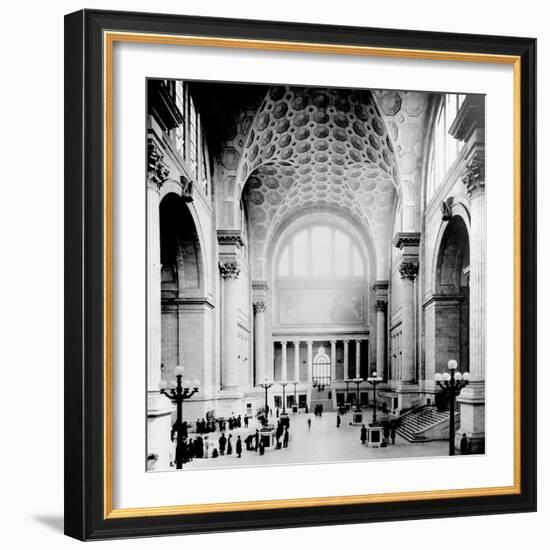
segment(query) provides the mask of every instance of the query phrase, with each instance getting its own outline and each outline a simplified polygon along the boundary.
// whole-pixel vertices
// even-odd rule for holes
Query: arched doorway
[[[448,222],[442,234],[436,254],[433,284],[433,297],[425,304],[426,332],[426,379],[433,379],[434,373],[446,371],[448,360],[453,359],[458,361],[460,372],[469,371],[469,275],[470,261],[468,228],[462,216],[455,215]]]
[[[329,357],[325,352],[324,346],[319,346],[318,352],[313,361],[313,386],[322,388],[330,386],[331,382],[331,361]]]

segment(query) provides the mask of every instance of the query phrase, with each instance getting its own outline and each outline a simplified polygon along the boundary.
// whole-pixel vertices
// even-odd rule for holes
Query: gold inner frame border
[[[342,45],[247,39],[104,31],[103,38],[103,94],[104,150],[103,183],[104,197],[104,354],[103,369],[104,383],[104,519],[169,516],[204,513],[245,511],[393,502],[507,495],[521,494],[521,426],[520,422],[521,338],[521,141],[521,60],[519,56],[506,55]],[[514,393],[513,403],[514,459],[514,484],[509,486],[355,495],[197,504],[113,509],[112,429],[113,394],[112,385],[113,366],[112,355],[112,268],[113,164],[112,138],[113,128],[113,46],[118,42],[245,49],[327,54],[504,64],[513,65],[514,171],[513,177],[514,209]]]

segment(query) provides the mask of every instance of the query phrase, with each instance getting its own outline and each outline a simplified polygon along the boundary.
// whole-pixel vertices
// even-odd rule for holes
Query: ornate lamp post
[[[376,413],[377,415],[377,407],[376,390],[376,386],[383,381],[381,377],[378,376],[376,371],[374,371],[371,376],[367,378],[367,382],[373,386],[373,416],[372,421],[375,425],[377,421]]]
[[[160,392],[176,402],[177,412],[177,418],[173,428],[176,433],[176,469],[182,469],[183,461],[183,445],[184,433],[182,417],[182,407],[183,401],[190,399],[193,395],[199,391],[199,381],[196,380],[192,381],[187,380],[182,381],[184,370],[184,366],[176,366],[174,370],[176,378],[176,381],[171,381],[169,387],[165,380],[161,380],[159,384]]]
[[[462,373],[456,372],[457,366],[457,360],[448,360],[448,366],[449,372],[435,374],[435,381],[442,389],[449,400],[449,450],[449,455],[455,455],[455,401],[460,392],[469,382],[469,372]]]
[[[270,382],[266,377],[263,383],[258,384],[258,385],[265,390],[265,408],[266,420],[267,422],[268,411],[269,413],[268,404],[268,389],[273,386],[273,382]]]
[[[344,381],[346,385],[346,403],[349,403],[349,386],[352,381],[353,380],[349,378],[345,378]]]
[[[283,400],[282,413],[285,414],[286,414],[286,398],[285,389],[289,382],[285,380],[282,381],[278,383],[282,386],[283,392]]]

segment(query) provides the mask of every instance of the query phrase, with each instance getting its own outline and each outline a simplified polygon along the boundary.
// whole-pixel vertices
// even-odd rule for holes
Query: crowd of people
[[[241,458],[243,453],[243,441],[247,451],[253,451],[263,455],[267,445],[277,448],[287,448],[289,444],[289,422],[288,418],[277,420],[277,426],[273,430],[273,443],[266,441],[266,437],[270,438],[272,430],[262,432],[257,428],[251,434],[240,433],[244,430],[248,431],[250,419],[247,415],[233,415],[228,418],[221,418],[197,419],[192,434],[192,425],[185,421],[181,424],[181,437],[178,443],[178,425],[174,424],[171,435],[172,447],[172,465],[189,462],[195,459],[209,459],[233,455],[237,458]],[[232,432],[234,430],[240,430],[234,439]]]

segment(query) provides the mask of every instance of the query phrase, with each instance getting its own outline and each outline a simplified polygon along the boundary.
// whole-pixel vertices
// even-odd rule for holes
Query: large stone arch
[[[236,198],[242,194],[247,202],[252,235],[257,246],[252,255],[256,257],[257,277],[266,258],[259,256],[275,227],[296,211],[303,211],[313,208],[338,208],[346,215],[360,220],[376,242],[378,262],[384,262],[378,269],[381,275],[387,271],[388,259],[382,252],[391,240],[391,217],[396,195],[396,167],[392,142],[371,93],[364,90],[340,90],[281,86],[270,88],[250,128],[233,185]]]
[[[435,251],[432,272],[432,294],[424,305],[425,331],[425,349],[426,379],[431,382],[436,372],[443,372],[450,358],[458,361],[460,371],[469,371],[469,290],[469,231],[466,219],[462,213],[453,215],[442,224]]]
[[[162,197],[159,208],[160,226],[161,286],[161,325],[163,378],[167,380],[174,379],[173,370],[176,365],[184,365],[186,369],[186,378],[199,380],[203,385],[208,374],[204,367],[208,362],[208,343],[211,321],[212,304],[207,296],[206,258],[200,236],[193,205],[185,201],[179,193],[171,191],[169,186]]]

